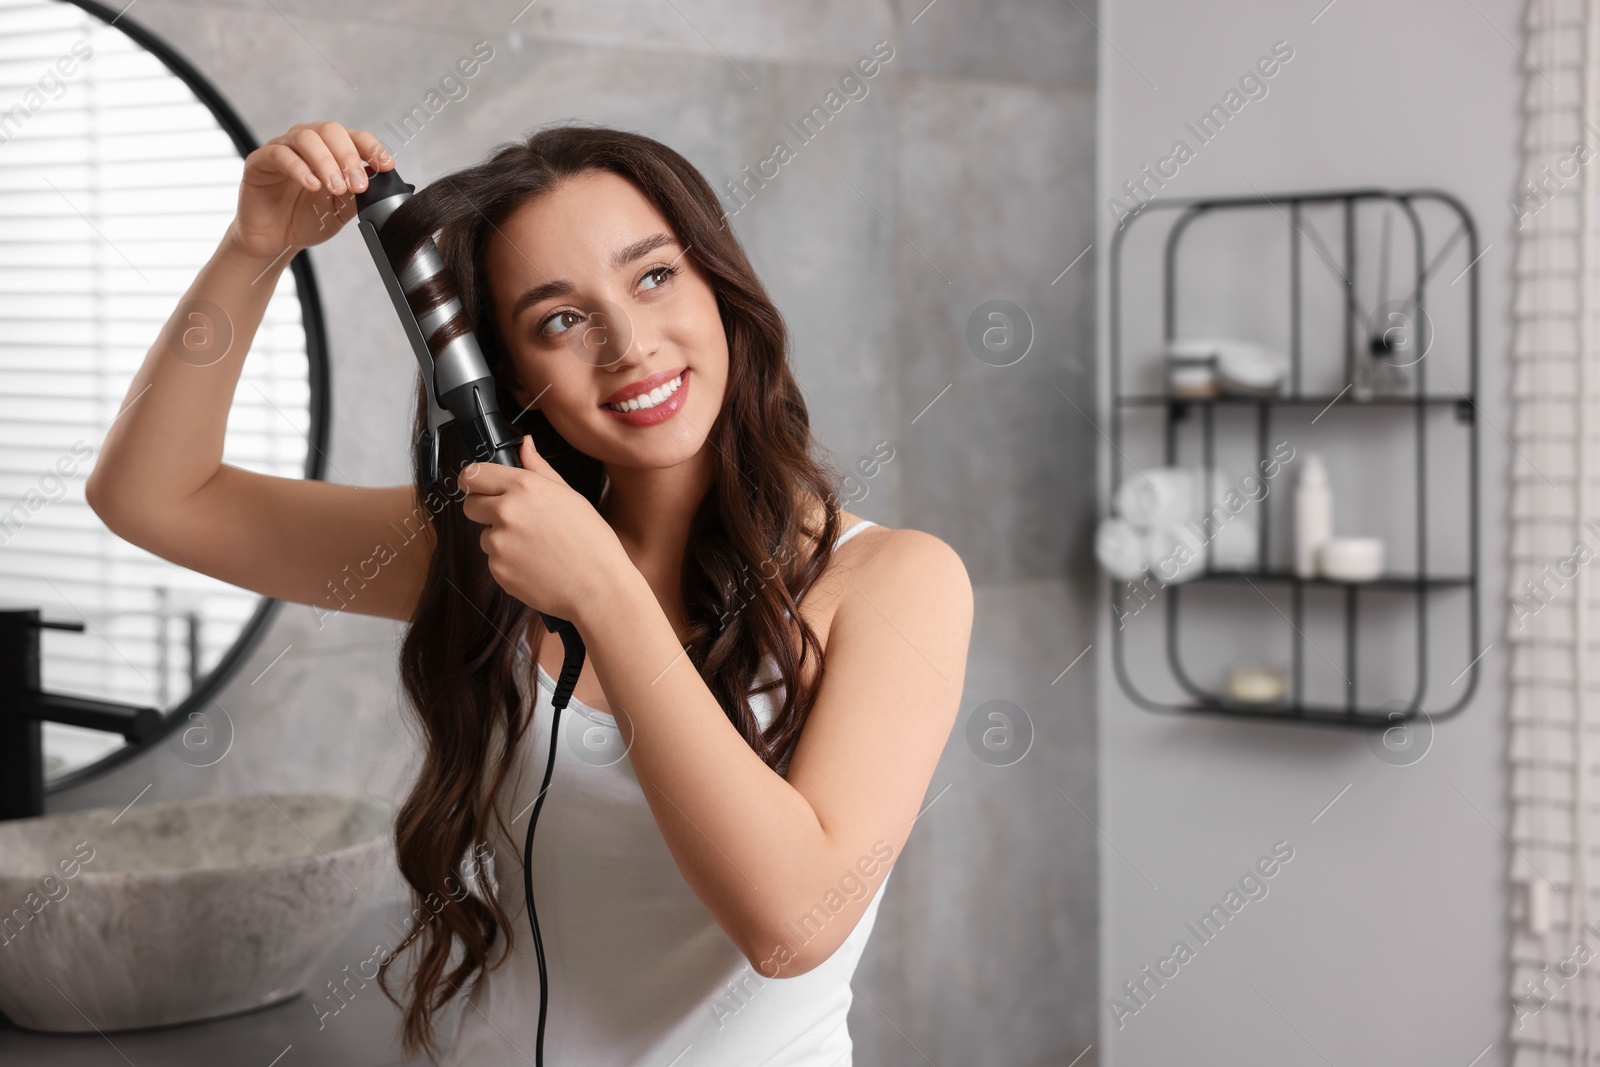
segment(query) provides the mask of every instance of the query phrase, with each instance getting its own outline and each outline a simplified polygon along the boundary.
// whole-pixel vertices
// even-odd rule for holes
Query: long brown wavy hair
[[[561,125],[495,147],[485,161],[441,178],[414,194],[385,225],[384,244],[405,250],[434,235],[495,379],[502,412],[519,411],[510,388],[515,374],[493,312],[485,256],[491,237],[514,209],[584,171],[605,170],[630,179],[660,212],[712,287],[728,342],[729,366],[724,406],[707,435],[715,469],[712,485],[693,516],[682,574],[687,654],[735,728],[770,767],[783,774],[820,685],[823,648],[796,605],[826,567],[841,522],[831,463],[814,456],[808,411],[789,366],[787,326],[757,277],[705,178],[679,152],[640,134],[589,125]],[[458,886],[381,966],[379,984],[403,1012],[402,1041],[408,1055],[422,1050],[437,1064],[437,1013],[505,960],[491,958],[501,935],[512,941],[512,925],[485,880],[462,876],[470,850],[488,837],[492,819],[505,832],[496,803],[531,715],[516,682],[534,669],[515,639],[537,614],[501,589],[489,573],[476,524],[462,515],[459,494],[428,489],[414,463],[415,484],[435,537],[427,577],[402,646],[399,671],[425,746],[420,773],[396,817],[395,838],[399,869],[419,900],[437,902],[448,883]],[[607,482],[604,466],[565,443],[540,411],[530,410],[514,422],[565,480],[597,507]],[[457,434],[444,434],[439,471],[446,484],[470,460]],[[765,731],[752,710],[750,697],[782,686],[782,696]],[[389,989],[389,968],[409,946],[403,1001]],[[426,398],[419,384],[415,433],[426,425]],[[776,664],[776,676],[758,680],[766,656]],[[821,528],[809,528],[816,501],[821,503]]]

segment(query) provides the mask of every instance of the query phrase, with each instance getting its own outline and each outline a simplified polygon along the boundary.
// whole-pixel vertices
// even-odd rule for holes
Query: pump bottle
[[[1319,571],[1317,551],[1323,543],[1332,537],[1332,496],[1326,469],[1320,452],[1310,452],[1297,484],[1295,500],[1295,572],[1301,578],[1315,577]]]

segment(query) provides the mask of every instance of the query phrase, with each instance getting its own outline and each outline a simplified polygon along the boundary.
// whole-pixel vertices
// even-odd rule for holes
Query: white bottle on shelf
[[[1326,468],[1319,452],[1311,452],[1307,456],[1304,468],[1298,480],[1295,501],[1295,572],[1302,578],[1315,577],[1318,572],[1317,552],[1321,544],[1332,537],[1332,497]]]

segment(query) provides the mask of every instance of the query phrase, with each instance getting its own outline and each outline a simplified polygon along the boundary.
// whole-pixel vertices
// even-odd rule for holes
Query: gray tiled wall
[[[518,4],[276,0],[272,3],[143,0],[128,15],[162,35],[216,83],[262,141],[301,121],[329,118],[376,132],[393,146],[409,181],[430,180],[539,124],[566,118],[627,126],[667,141],[698,165],[716,188],[768,155],[786,120],[798,117],[881,38],[897,50],[862,100],[854,101],[732,220],[794,333],[794,362],[820,437],[845,470],[885,439],[896,453],[852,510],[881,521],[935,532],[962,553],[977,588],[977,618],[960,721],[940,765],[859,973],[852,1026],[862,1067],[1067,1064],[1095,1039],[1096,891],[1094,656],[1061,673],[1091,640],[1089,546],[1094,500],[1093,286],[1093,221],[1095,6],[1085,2],[869,0],[743,3],[540,0],[518,14]],[[124,804],[148,784],[149,800],[273,788],[336,789],[399,796],[415,766],[395,673],[399,624],[347,615],[318,623],[304,606],[283,605],[254,658],[220,697],[238,732],[230,755],[212,768],[186,767],[160,747],[50,801],[53,810]],[[328,313],[334,392],[330,457],[337,480],[380,485],[406,480],[411,358],[359,239],[344,234],[311,252]],[[1023,306],[1036,334],[1026,358],[1005,368],[977,360],[964,341],[968,316],[991,298]],[[1025,708],[1036,735],[1022,762],[997,768],[975,758],[964,737],[969,714],[993,698]],[[496,58],[412,141],[401,146],[385,128],[480,38],[493,44]]]

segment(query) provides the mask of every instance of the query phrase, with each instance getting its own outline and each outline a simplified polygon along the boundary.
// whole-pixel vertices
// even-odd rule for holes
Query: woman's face
[[[727,340],[711,286],[655,207],[628,179],[607,171],[590,171],[520,206],[499,226],[486,251],[494,313],[520,383],[512,391],[519,405],[538,407],[567,443],[607,465],[640,468],[672,467],[698,454],[722,406],[728,371]]]

